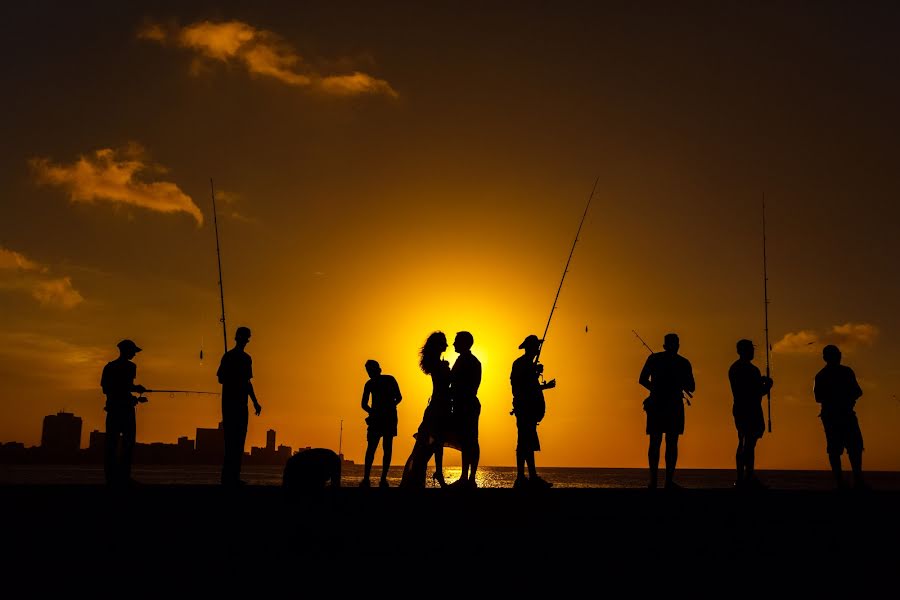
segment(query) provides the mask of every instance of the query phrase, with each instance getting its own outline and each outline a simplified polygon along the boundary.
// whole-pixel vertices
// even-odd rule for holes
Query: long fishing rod
[[[227,330],[226,325],[223,284],[220,247],[217,220],[217,215],[214,186],[212,177],[210,180],[211,193],[212,201],[215,233],[218,270],[218,274],[219,278],[218,283],[220,290],[221,314],[220,322],[222,323],[224,348],[224,352],[228,352]]]
[[[145,389],[143,393],[168,393],[173,394],[177,393],[192,394],[202,394],[217,395],[221,395],[221,392],[200,391],[194,390],[166,389]]]
[[[767,292],[767,267],[766,244],[766,228],[765,205],[765,196],[763,192],[762,202],[763,216],[763,239],[764,295],[764,324],[765,336],[766,358],[766,378],[770,379],[770,352],[769,337],[768,314],[768,308],[769,300]],[[769,386],[767,393],[768,415],[768,432],[772,433],[771,402],[771,386]]]
[[[556,308],[558,299],[578,240],[579,236],[581,230],[597,187],[599,180],[599,174],[595,181],[581,220],[578,227],[560,282],[543,335],[541,337],[541,341],[536,355],[534,361],[536,365],[538,364],[544,341],[545,341],[552,317]],[[543,374],[541,378],[543,381]]]
[[[654,351],[633,328],[632,332],[648,351],[653,355]],[[684,399],[690,407],[691,405],[690,398],[692,398],[692,394],[686,390],[682,390]]]

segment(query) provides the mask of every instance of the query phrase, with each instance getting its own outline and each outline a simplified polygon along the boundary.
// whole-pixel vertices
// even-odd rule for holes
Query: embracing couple
[[[474,342],[472,334],[463,330],[456,334],[453,344],[455,352],[459,355],[452,367],[442,356],[448,347],[446,335],[439,330],[429,335],[419,353],[421,370],[432,379],[432,393],[425,410],[422,421],[414,437],[416,442],[404,468],[400,487],[425,487],[427,466],[432,454],[435,459],[435,472],[433,477],[441,487],[447,487],[443,473],[443,449],[448,446],[459,450],[461,454],[462,471],[459,480],[453,483],[452,487],[476,488],[476,474],[480,453],[478,438],[478,425],[481,407],[477,394],[480,385],[482,373],[481,362],[470,352]]]

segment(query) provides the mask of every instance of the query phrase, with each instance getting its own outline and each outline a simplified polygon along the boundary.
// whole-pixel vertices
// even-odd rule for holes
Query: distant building
[[[277,463],[280,464],[286,463],[286,462],[292,455],[292,447],[284,445],[279,445],[275,454]]]
[[[190,439],[186,436],[180,436],[177,441],[177,445],[180,451],[184,452],[191,453],[195,450],[195,446],[194,441]]]
[[[72,413],[60,412],[55,415],[49,415],[44,418],[43,423],[41,442],[41,449],[46,452],[55,454],[77,454],[80,448],[81,441],[82,421],[81,417],[77,417]]]
[[[89,435],[89,443],[88,448],[92,450],[98,450],[102,451],[105,447],[106,433],[98,430],[92,430]]]
[[[269,429],[267,432],[266,450],[274,454],[276,450],[276,431],[273,429]]]

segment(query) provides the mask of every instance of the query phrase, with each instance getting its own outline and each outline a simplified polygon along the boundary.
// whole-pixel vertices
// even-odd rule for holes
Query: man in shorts
[[[825,431],[829,461],[834,475],[837,487],[841,489],[847,487],[842,475],[841,457],[846,448],[853,474],[853,486],[859,490],[867,487],[863,479],[862,464],[863,440],[856,413],[854,409],[856,402],[862,395],[862,391],[851,368],[841,364],[842,354],[836,345],[828,345],[823,348],[822,356],[826,364],[815,376],[814,394],[817,403],[821,405],[820,417]]]

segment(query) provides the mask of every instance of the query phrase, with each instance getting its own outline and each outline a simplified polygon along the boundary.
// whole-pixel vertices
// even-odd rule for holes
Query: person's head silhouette
[[[446,335],[441,331],[434,331],[428,337],[419,352],[420,358],[419,364],[422,371],[427,374],[431,374],[437,367],[441,360],[441,356],[448,346]]]
[[[526,337],[523,342],[519,345],[519,349],[525,350],[527,354],[532,355],[536,355],[541,346],[543,340],[537,337],[537,335],[531,334]]]
[[[471,333],[467,331],[461,331],[456,334],[454,342],[454,350],[458,353],[469,351],[474,343],[474,339]]]
[[[126,359],[129,360],[142,350],[135,342],[129,339],[122,339],[117,345],[121,356]]]
[[[834,345],[830,344],[824,347],[822,353],[823,358],[828,365],[835,364],[835,365],[840,364],[842,355],[838,347]]]
[[[247,343],[249,343],[251,335],[251,331],[248,327],[243,326],[236,328],[235,336],[235,340],[239,346],[246,346]]]
[[[751,340],[746,339],[742,339],[737,342],[736,347],[737,352],[739,356],[743,359],[748,360],[752,360],[754,357],[754,350],[755,348]]]
[[[375,359],[371,359],[365,362],[365,368],[370,378],[373,378],[379,375],[382,371],[379,363]]]
[[[675,354],[679,351],[680,343],[678,335],[674,333],[669,333],[664,336],[664,342],[663,347],[665,351]]]

